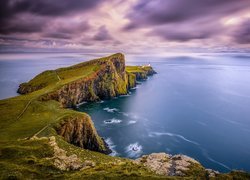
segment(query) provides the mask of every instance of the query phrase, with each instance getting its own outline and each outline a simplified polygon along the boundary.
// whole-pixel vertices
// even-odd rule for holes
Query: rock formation
[[[74,116],[68,116],[63,118],[60,123],[56,128],[58,134],[64,138],[64,140],[72,144],[85,149],[89,149],[94,151],[101,152],[107,154],[111,153],[111,151],[103,139],[99,137],[96,131],[92,121],[90,117],[86,114],[82,114],[84,115]]]
[[[85,62],[69,67],[45,71],[38,75],[28,82],[22,83],[19,87],[18,92],[21,94],[28,94],[32,93],[37,94],[37,99],[40,101],[46,101],[55,100],[59,102],[62,107],[73,107],[80,103],[87,101],[89,102],[96,101],[103,99],[109,99],[121,95],[127,94],[129,89],[136,86],[136,81],[145,79],[156,72],[151,67],[133,66],[126,68],[124,54],[118,53],[113,55],[106,57]],[[56,126],[56,130],[59,135],[63,137],[66,141],[79,147],[108,154],[112,152],[107,146],[104,140],[98,136],[91,119],[87,114],[83,113],[80,116],[78,112],[73,115],[60,119],[60,124]]]
[[[142,164],[151,170],[160,175],[171,176],[186,176],[188,171],[192,169],[195,166],[199,166],[197,167],[204,170],[202,171],[206,171],[204,169],[199,162],[187,156],[183,155],[171,155],[164,153],[151,153],[153,154],[141,156],[142,157],[135,160],[137,163]]]
[[[46,79],[52,79],[57,75],[57,76],[68,71],[69,73],[73,68],[85,70],[87,66],[91,67],[96,66],[95,70],[87,76],[78,76],[80,77],[70,81],[63,78],[62,83],[57,82],[53,90],[45,94],[40,97],[41,100],[49,100],[53,99],[59,101],[63,107],[71,107],[76,105],[84,101],[97,101],[101,99],[109,99],[116,96],[121,95],[127,94],[129,89],[135,87],[137,80],[146,79],[148,75],[152,75],[156,72],[150,67],[137,67],[138,70],[130,72],[126,71],[124,55],[119,53],[105,58],[98,59],[83,63],[67,68],[55,70],[54,72],[50,71],[43,72],[27,83],[22,83],[19,87],[18,92],[22,94],[26,94],[46,87],[46,86],[51,86],[52,83]],[[41,77],[46,75],[46,78]]]

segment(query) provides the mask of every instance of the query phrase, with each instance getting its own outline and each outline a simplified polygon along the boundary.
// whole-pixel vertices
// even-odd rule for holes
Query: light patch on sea
[[[116,150],[115,151],[116,146],[113,142],[111,138],[106,138],[105,141],[108,145],[108,146],[111,150],[113,152],[108,155],[112,156],[118,156],[119,155]]]
[[[136,143],[130,144],[125,148],[125,152],[127,153],[127,157],[133,158],[137,158],[140,157],[143,152],[142,150],[142,146],[137,142]]]
[[[106,111],[110,113],[118,112],[119,110],[116,108],[111,108],[107,107],[102,109],[105,111]]]
[[[122,120],[114,118],[106,120],[104,120],[104,123],[107,124],[117,124],[122,122]]]

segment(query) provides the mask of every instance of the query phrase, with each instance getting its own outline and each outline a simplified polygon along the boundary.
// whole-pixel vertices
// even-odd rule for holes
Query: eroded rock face
[[[211,169],[206,169],[206,171],[208,174],[209,178],[213,178],[220,174],[219,172]]]
[[[90,161],[87,161],[83,162],[78,158],[76,154],[73,154],[69,156],[67,156],[66,151],[62,149],[57,145],[56,140],[54,136],[52,136],[48,138],[49,142],[49,145],[53,148],[54,152],[54,156],[51,158],[46,158],[53,161],[54,166],[61,170],[67,171],[70,170],[77,170],[84,169],[95,166],[95,163]]]
[[[160,175],[171,176],[185,176],[185,171],[186,173],[190,169],[192,165],[197,165],[201,167],[202,167],[199,162],[187,156],[183,155],[174,155],[174,156],[164,153],[151,153],[153,154],[141,156],[142,157],[135,160],[137,163],[142,164],[147,167],[151,170],[155,172]]]
[[[125,70],[125,64],[124,55],[115,56],[108,60],[103,62],[103,61],[98,62],[100,68],[94,73],[85,78],[74,81],[64,85],[59,89],[51,93],[49,93],[41,97],[42,100],[46,100],[53,99],[59,101],[63,107],[71,107],[76,105],[84,101],[97,101],[101,99],[109,99],[116,96],[121,95],[127,94],[129,87],[128,83],[135,84],[135,79],[128,79]]]
[[[147,67],[145,70],[140,72],[141,71],[132,73],[135,74],[136,78],[136,80],[143,80],[147,79],[147,77],[152,75],[157,73],[152,69],[154,68],[151,67]]]
[[[91,67],[96,66],[97,68],[92,72],[89,75],[80,77],[76,76],[76,79],[72,80],[67,80],[70,82],[66,82],[60,78],[56,71],[62,71],[61,69],[55,70],[46,71],[38,75],[30,81],[26,83],[22,83],[19,87],[18,92],[21,94],[25,94],[29,93],[45,88],[48,86],[54,86],[54,88],[48,89],[44,94],[40,96],[40,100],[54,100],[59,101],[62,107],[73,107],[82,102],[87,101],[91,102],[100,100],[101,99],[109,99],[116,96],[123,95],[127,94],[129,89],[136,86],[136,80],[142,80],[147,78],[147,76],[155,74],[155,71],[150,67],[142,67],[137,71],[130,72],[126,72],[125,67],[125,59],[123,54],[118,53],[111,56],[95,60],[90,61],[79,65],[75,67],[68,67],[68,71],[73,69],[76,68],[81,69],[81,67],[84,72],[84,67]],[[62,85],[59,84],[63,81]],[[51,79],[50,81],[45,79]],[[69,76],[70,72],[68,72]]]
[[[91,150],[107,154],[111,153],[111,151],[103,139],[99,137],[93,124],[91,118],[86,114],[80,115],[82,116],[65,117],[61,122],[56,128],[57,133],[64,138],[64,140],[72,144],[82,148]]]

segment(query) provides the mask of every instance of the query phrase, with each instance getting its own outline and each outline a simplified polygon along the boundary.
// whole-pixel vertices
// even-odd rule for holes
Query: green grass
[[[53,86],[54,88],[52,89],[57,89],[57,86],[61,87],[63,85],[70,83],[79,79],[87,78],[94,74],[95,73],[101,68],[103,64],[107,63],[110,59],[114,58],[118,58],[124,55],[118,53],[116,54],[106,57],[100,58],[85,62],[81,63],[71,66],[54,70],[48,70],[43,72],[32,79],[28,82],[22,84],[22,86],[27,87],[31,87],[35,89],[33,90],[37,90],[42,89],[46,87]]]
[[[143,66],[145,67],[141,66],[126,66],[126,71],[131,73],[140,72],[145,72],[152,69],[152,67],[148,66]]]
[[[53,100],[41,101],[40,98],[46,94],[54,91],[66,84],[85,78],[89,78],[94,75],[110,57],[102,58],[78,64],[70,67],[47,71],[37,76],[25,85],[39,87],[39,90],[33,92],[28,94],[0,101],[0,156],[0,179],[91,179],[105,179],[109,178],[130,179],[182,179],[184,178],[158,176],[144,167],[136,164],[132,160],[116,157],[109,156],[96,152],[79,148],[64,141],[62,137],[58,136],[55,129],[65,118],[77,116],[86,116],[86,114],[67,109],[62,108],[58,102]],[[67,155],[75,154],[83,161],[89,160],[97,163],[94,168],[78,171],[62,171],[56,168],[51,160],[47,159],[53,156],[53,149],[48,143],[48,139],[28,139],[34,135],[41,137],[55,136],[59,147],[67,151]],[[204,171],[194,166],[193,169],[189,172],[190,178],[203,176]],[[146,68],[128,66],[126,69],[127,73],[144,72]],[[248,177],[250,176],[232,173],[221,177]],[[118,83],[118,89],[124,92],[124,87]],[[130,74],[129,78],[134,79],[136,75]],[[123,56],[122,54],[116,54],[112,56],[118,57]]]

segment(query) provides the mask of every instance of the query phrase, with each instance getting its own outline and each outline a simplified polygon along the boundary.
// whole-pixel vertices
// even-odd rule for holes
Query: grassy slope
[[[112,157],[99,153],[79,148],[68,143],[63,140],[56,133],[53,127],[57,125],[65,116],[82,116],[86,114],[70,110],[61,108],[59,103],[52,100],[44,102],[37,100],[40,96],[56,89],[62,85],[73,81],[80,78],[84,78],[95,72],[99,67],[94,63],[99,60],[94,60],[89,62],[81,63],[77,65],[66,68],[61,68],[55,71],[48,71],[38,76],[29,82],[32,85],[38,85],[45,84],[46,88],[36,91],[32,93],[0,101],[0,152],[0,179],[11,178],[31,179],[38,178],[67,178],[76,179],[86,177],[90,178],[117,177],[121,179],[129,177],[156,178],[163,178],[162,176],[158,176],[143,167],[134,164],[131,160],[122,158]],[[53,156],[53,152],[46,139],[27,140],[25,139],[35,135],[41,137],[54,135],[60,147],[67,151],[68,155],[75,154],[83,160],[90,160],[95,162],[96,166],[87,170],[63,172],[55,168],[51,161],[45,158]],[[142,71],[141,67],[130,67],[125,68],[129,72]],[[98,61],[104,61],[107,59],[103,58]]]
[[[62,68],[55,70],[46,71],[37,76],[26,84],[33,86],[41,86],[46,87],[32,93],[0,101],[0,129],[0,179],[5,178],[43,178],[54,177],[74,178],[86,176],[96,177],[109,176],[122,176],[126,177],[130,175],[145,176],[155,177],[145,168],[133,164],[131,160],[111,157],[103,154],[79,148],[68,143],[63,140],[56,133],[53,127],[57,125],[64,117],[69,116],[83,115],[86,114],[67,109],[61,108],[59,103],[53,100],[47,101],[40,101],[38,100],[41,95],[51,92],[66,84],[82,78],[86,78],[97,70],[101,66],[96,64],[97,61],[106,61],[105,57],[104,58],[82,63],[66,68]],[[41,137],[54,135],[60,147],[66,150],[69,155],[74,153],[83,160],[92,160],[97,164],[94,169],[82,171],[72,171],[63,173],[59,170],[55,168],[51,162],[44,158],[53,156],[53,152],[51,148],[48,144],[47,140],[38,139],[34,140],[26,140],[34,135]]]
[[[144,67],[140,66],[126,66],[126,71],[130,73],[143,72],[147,71],[151,69],[151,67],[147,66]]]

